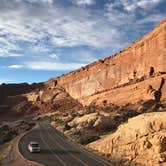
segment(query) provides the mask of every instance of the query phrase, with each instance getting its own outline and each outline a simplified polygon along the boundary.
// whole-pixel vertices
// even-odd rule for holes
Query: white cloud
[[[14,0],[17,2],[21,2],[22,1],[32,3],[46,3],[51,4],[55,1],[53,0]]]
[[[146,26],[149,22],[151,26],[155,26],[158,23],[165,17],[165,13],[163,13],[159,12],[155,7],[164,0],[151,0],[153,1],[145,0],[139,0],[141,1],[133,0],[117,0],[113,2],[111,0],[106,4],[107,11],[105,14],[105,16],[112,25],[111,25],[113,29],[117,29],[118,33],[117,34],[121,37],[120,42],[118,37],[117,39],[118,43],[123,43],[121,42],[127,43],[122,45],[127,45],[132,41],[137,39],[149,31]]]
[[[122,6],[123,8],[124,9],[129,12],[133,12],[135,9],[140,8],[146,11],[153,8],[164,0],[138,0],[140,1],[136,0],[117,0],[114,2],[110,1],[110,3],[109,3],[111,7],[115,7]]]
[[[95,0],[74,0],[72,1],[78,5],[91,5],[95,3]]]
[[[15,50],[19,51],[20,50],[21,50],[18,45],[17,45],[11,41],[12,40],[6,38],[0,37],[0,57],[19,57],[23,55],[16,53],[12,52]],[[2,31],[0,31],[0,35],[4,35],[4,32]]]
[[[16,53],[8,52],[10,51],[4,48],[1,48],[0,51],[0,56],[1,58],[14,57],[20,57],[24,56],[24,55]]]
[[[59,59],[59,55],[58,55],[54,53],[52,54],[51,54],[48,56],[54,59]]]
[[[87,64],[73,63],[59,63],[49,62],[37,61],[35,62],[27,62],[23,65],[25,65],[24,68],[35,70],[48,70],[63,71],[67,71],[67,70],[69,71],[77,69],[81,67],[81,66],[85,66]]]
[[[86,65],[87,64],[79,63],[61,63],[53,62],[47,61],[49,62],[43,61],[33,61],[29,62],[25,62],[21,65],[19,64],[18,66],[18,64],[7,66],[7,68],[12,69],[23,69],[38,70],[53,71],[69,71],[74,70]],[[6,68],[5,66],[4,68]]]
[[[4,79],[0,79],[0,84],[5,83],[11,83],[12,81],[13,80]]]
[[[154,14],[150,15],[144,18],[137,22],[138,27],[139,25],[143,25],[147,23],[152,23],[156,24],[160,21],[158,20],[161,20],[166,16],[163,14],[164,15],[160,14]]]
[[[140,0],[142,1],[138,1],[136,4],[137,6],[144,9],[144,10],[153,8],[153,7],[157,5],[164,0],[150,0],[152,1],[146,0]]]
[[[15,64],[17,65],[11,65],[7,67],[10,69],[19,69],[23,68],[23,65],[19,65]]]
[[[18,3],[18,7],[13,5],[13,10],[7,8],[5,12],[0,10],[0,29],[2,29],[8,34],[7,38],[14,40],[15,43],[22,41],[31,42],[32,44],[37,43],[43,41],[48,37],[51,45],[58,47],[67,47],[84,46],[97,47],[95,48],[102,47],[110,47],[111,44],[115,43],[116,38],[115,40],[114,36],[117,36],[118,32],[114,29],[110,28],[110,24],[107,23],[107,20],[102,19],[101,16],[97,16],[97,14],[94,18],[88,9],[76,7],[72,7],[68,9],[68,13],[66,15],[66,9],[62,7],[55,6],[51,6],[43,7],[36,9],[34,9],[30,6],[26,5],[19,5]],[[90,3],[90,1],[85,1],[85,3]],[[79,2],[83,4],[83,1]]]

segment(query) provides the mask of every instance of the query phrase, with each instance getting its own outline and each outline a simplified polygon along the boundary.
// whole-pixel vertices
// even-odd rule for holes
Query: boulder
[[[67,124],[71,127],[75,127],[80,130],[87,128],[88,129],[97,129],[109,127],[111,124],[111,120],[109,116],[105,116],[98,113],[89,113],[91,114],[83,115],[84,116],[73,118],[75,119],[70,122]]]

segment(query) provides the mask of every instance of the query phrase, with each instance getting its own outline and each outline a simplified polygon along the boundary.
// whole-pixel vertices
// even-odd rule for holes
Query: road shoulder
[[[10,151],[6,152],[6,156],[0,161],[0,166],[10,166],[8,165],[13,166],[42,166],[42,165],[28,160],[23,157],[20,153],[18,148],[18,144],[20,140],[24,135],[28,133],[29,132],[26,132],[18,136],[11,141],[5,146],[9,146],[10,147]],[[4,154],[6,149],[6,148],[3,148],[2,150]]]

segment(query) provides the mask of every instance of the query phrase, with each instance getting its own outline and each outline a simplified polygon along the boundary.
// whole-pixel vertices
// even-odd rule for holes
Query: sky
[[[112,55],[128,46],[132,42],[143,36],[158,24],[166,15],[166,0],[85,0],[0,0],[0,83],[16,83],[27,82],[29,83],[45,81],[53,77],[56,77],[74,70],[86,65],[96,60]]]

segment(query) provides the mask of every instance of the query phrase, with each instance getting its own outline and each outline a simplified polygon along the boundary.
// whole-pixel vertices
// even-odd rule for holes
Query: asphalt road
[[[27,159],[35,162],[40,163],[46,166],[106,166],[110,165],[108,162],[102,159],[96,155],[89,152],[84,149],[78,145],[77,145],[72,142],[66,137],[63,134],[56,130],[47,123],[45,122],[39,122],[39,126],[36,128],[32,130],[22,137],[18,145],[20,153]],[[30,141],[35,141],[39,142],[41,148],[41,152],[39,153],[30,153],[27,148]]]

